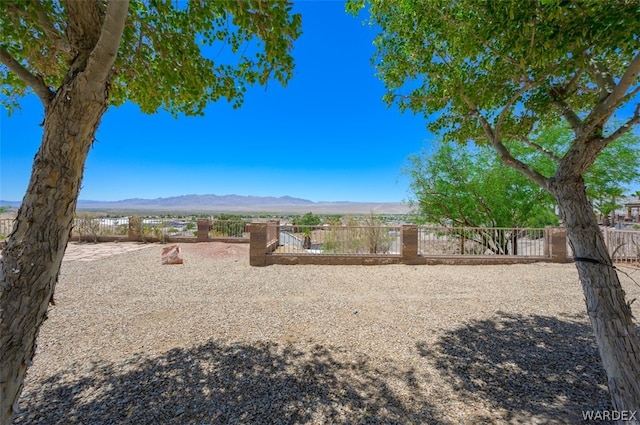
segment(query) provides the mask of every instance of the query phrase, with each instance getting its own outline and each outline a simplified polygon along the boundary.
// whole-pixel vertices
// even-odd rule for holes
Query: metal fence
[[[131,217],[128,222],[127,233],[131,232],[142,238],[151,238],[164,239],[168,237],[197,237],[197,227],[196,222],[190,219],[176,218],[164,219],[166,218],[153,218]]]
[[[494,255],[540,257],[545,256],[545,229],[537,228],[487,228],[455,227],[440,227],[423,226],[419,227],[418,248],[419,255],[425,256],[440,255],[467,255],[471,256],[484,255]]]
[[[279,229],[279,246],[272,254],[287,254],[340,255],[359,254],[382,255],[400,255],[401,243],[401,227],[397,226],[313,226],[281,225]]]
[[[123,217],[108,217],[80,216],[75,218],[71,235],[82,241],[95,241],[99,237],[113,236],[118,237],[127,237],[132,232],[144,240],[146,238],[164,239],[168,237],[198,238],[197,218],[189,217],[167,218],[127,216]],[[232,238],[247,239],[249,234],[249,220],[222,220],[211,218],[211,227],[209,231],[209,238],[213,239],[220,238]],[[0,219],[0,240],[7,238],[12,230],[15,219]]]
[[[249,222],[242,220],[223,220],[213,219],[211,229],[209,232],[209,238],[217,238],[221,237],[226,238],[249,238]]]
[[[74,224],[72,230],[72,236],[76,236],[80,238],[80,240],[93,240],[99,236],[124,236],[128,235],[129,227],[129,217],[110,218],[78,217],[74,219]]]
[[[272,254],[285,254],[346,255],[350,254],[401,255],[401,226],[304,226],[276,224],[270,227],[270,239],[278,240],[278,247]],[[418,233],[418,254],[422,256],[438,256],[457,255],[468,256],[489,255],[545,257],[545,229],[535,228],[481,228],[420,226]],[[192,217],[174,218],[133,217],[100,218],[83,216],[75,218],[72,235],[86,241],[94,240],[100,236],[128,236],[132,230],[143,239],[147,237],[162,239],[169,237],[194,238],[198,236],[197,218]],[[603,233],[613,262],[640,267],[640,231],[604,229]],[[230,238],[247,239],[249,235],[249,222],[245,220],[220,220],[212,217],[208,238]],[[0,240],[7,238],[13,229],[14,219],[0,219]]]
[[[131,231],[143,239],[148,238],[164,239],[169,237],[192,238],[198,237],[197,219],[192,217],[174,218],[134,217],[107,218],[79,217],[75,219],[71,236],[76,236],[83,240],[91,240],[101,236],[128,236]],[[213,239],[218,238],[248,238],[248,229],[247,222],[243,220],[221,220],[213,219],[209,233],[209,237]]]
[[[640,231],[626,230],[620,230],[604,229],[604,235],[606,244],[609,250],[609,253],[614,263],[627,265],[636,267],[640,267]]]
[[[14,220],[12,219],[0,219],[0,240],[7,238],[11,232],[13,228]]]

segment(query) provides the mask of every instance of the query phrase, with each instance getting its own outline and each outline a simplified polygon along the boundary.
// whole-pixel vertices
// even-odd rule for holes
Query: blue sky
[[[142,114],[134,104],[107,110],[97,134],[97,140],[88,157],[80,200],[118,200],[137,197],[152,198],[192,194],[275,196],[287,195],[317,201],[397,202],[408,198],[408,179],[400,173],[408,155],[417,152],[434,138],[426,129],[424,117],[388,108],[381,99],[385,91],[369,61],[374,51],[372,43],[376,31],[344,12],[344,3],[336,1],[297,2],[295,8],[303,16],[303,34],[295,45],[294,55],[296,62],[294,77],[284,89],[276,82],[271,82],[266,90],[258,86],[249,89],[242,108],[234,110],[225,101],[210,105],[202,118],[181,117],[176,120],[164,111],[151,116]],[[21,200],[28,184],[33,159],[41,140],[43,109],[37,98],[32,95],[22,101],[22,109],[8,118],[5,109],[0,114],[0,200]]]

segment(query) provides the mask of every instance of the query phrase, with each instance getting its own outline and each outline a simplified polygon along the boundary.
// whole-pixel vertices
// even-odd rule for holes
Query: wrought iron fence
[[[636,267],[640,267],[640,231],[628,230],[620,230],[604,229],[604,235],[606,244],[609,250],[609,253],[614,263],[622,264]]]
[[[128,235],[129,221],[128,217],[112,218],[98,218],[90,216],[81,216],[75,218],[71,236],[76,236],[83,240],[94,240],[99,236],[124,236]]]
[[[279,246],[273,254],[283,254],[292,253],[299,254],[332,255],[364,254],[379,255],[400,255],[401,243],[401,227],[397,226],[313,226],[281,225],[279,231]]]
[[[209,234],[210,238],[217,238],[221,237],[228,238],[247,238],[249,233],[249,222],[244,220],[226,220],[212,219],[212,225]]]
[[[419,255],[425,256],[438,255],[495,255],[541,257],[545,256],[545,229],[535,228],[504,228],[442,227],[423,226],[419,227],[418,248]]]
[[[130,225],[133,229],[135,233],[143,238],[153,238],[164,239],[168,237],[196,237],[197,226],[195,221],[191,219],[172,218],[168,219],[164,218],[144,218],[132,217]]]
[[[11,232],[13,228],[14,220],[12,219],[0,219],[0,240],[2,240],[8,237]]]
[[[196,238],[198,234],[197,219],[192,217],[165,218],[151,217],[140,217],[136,216],[115,218],[100,218],[88,216],[75,218],[72,236],[78,237],[82,240],[94,240],[101,236],[126,236],[132,233],[143,240],[147,238],[164,239],[169,237]],[[209,233],[209,238],[248,238],[248,222],[241,220],[222,220],[212,219],[212,224]]]

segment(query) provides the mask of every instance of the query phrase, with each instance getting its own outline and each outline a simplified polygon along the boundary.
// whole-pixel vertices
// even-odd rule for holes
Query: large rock
[[[183,264],[183,260],[180,256],[180,249],[178,245],[173,245],[163,248],[162,253],[162,265],[169,264]]]

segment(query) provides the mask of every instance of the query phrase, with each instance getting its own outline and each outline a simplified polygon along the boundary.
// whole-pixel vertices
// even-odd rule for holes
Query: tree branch
[[[43,11],[39,10],[38,13],[38,21],[43,28],[45,34],[53,40],[55,48],[60,52],[63,53],[71,54],[72,50],[66,38],[62,36],[58,30],[53,26],[46,15]]]
[[[101,82],[106,80],[116,59],[128,12],[129,0],[110,0],[107,7],[106,14],[99,38],[88,60],[86,70],[89,73],[94,73],[94,81]]]
[[[617,84],[606,98],[602,99],[594,108],[584,121],[588,125],[583,130],[584,134],[588,134],[597,126],[601,124],[609,118],[614,112],[616,108],[620,105],[627,95],[627,92],[637,80],[640,69],[640,51],[632,60]]]
[[[561,99],[556,98],[550,103],[556,107],[571,127],[573,131],[577,133],[584,123],[571,107],[565,101]],[[551,97],[555,97],[555,94],[552,89]]]
[[[479,109],[475,103],[468,98],[469,97],[461,93],[461,96],[465,103],[470,107],[472,114],[476,116],[479,120],[485,132],[485,133],[492,143],[495,138],[495,134],[493,129],[490,124],[484,116],[480,113]]]
[[[615,86],[615,82],[611,72],[607,69],[605,65],[597,61],[585,52],[584,54],[587,59],[587,67],[595,81],[599,89],[600,97],[600,101],[606,99],[613,90]]]
[[[480,112],[477,106],[466,95],[461,94],[462,99],[464,100],[471,109],[472,113],[478,118],[491,144],[499,155],[502,162],[506,165],[514,169],[529,178],[545,190],[549,190],[548,179],[538,172],[519,160],[513,157],[501,140],[497,139],[496,134],[488,121]]]
[[[41,100],[45,108],[47,108],[54,94],[54,93],[45,83],[42,77],[34,75],[26,68],[16,61],[4,47],[0,46],[0,62],[6,66],[34,91],[34,92]]]
[[[398,94],[394,94],[396,93],[392,94],[393,98],[403,100],[420,100],[426,102],[424,103],[437,100],[446,100],[450,99],[450,96],[439,97],[431,96],[417,96],[409,94],[410,95]]]
[[[555,162],[558,162],[562,159],[553,152],[534,142],[529,140],[524,137],[518,137],[517,139],[521,141],[522,143],[535,149],[541,153]]]
[[[577,84],[580,79],[584,73],[585,72],[583,69],[579,69],[568,83],[564,86],[563,90],[565,94],[569,93],[577,87]]]
[[[521,87],[507,102],[500,113],[495,127],[496,138],[501,140],[501,129],[503,121],[507,114],[510,110],[513,105],[524,93],[536,85],[531,82],[528,82]]]
[[[640,103],[638,103],[635,110],[634,115],[629,120],[610,135],[604,139],[604,143],[607,145],[615,140],[632,129],[634,125],[640,123]]]
[[[621,103],[625,103],[633,98],[636,94],[640,93],[640,84],[633,89],[633,90],[626,94],[622,100],[621,99]]]

